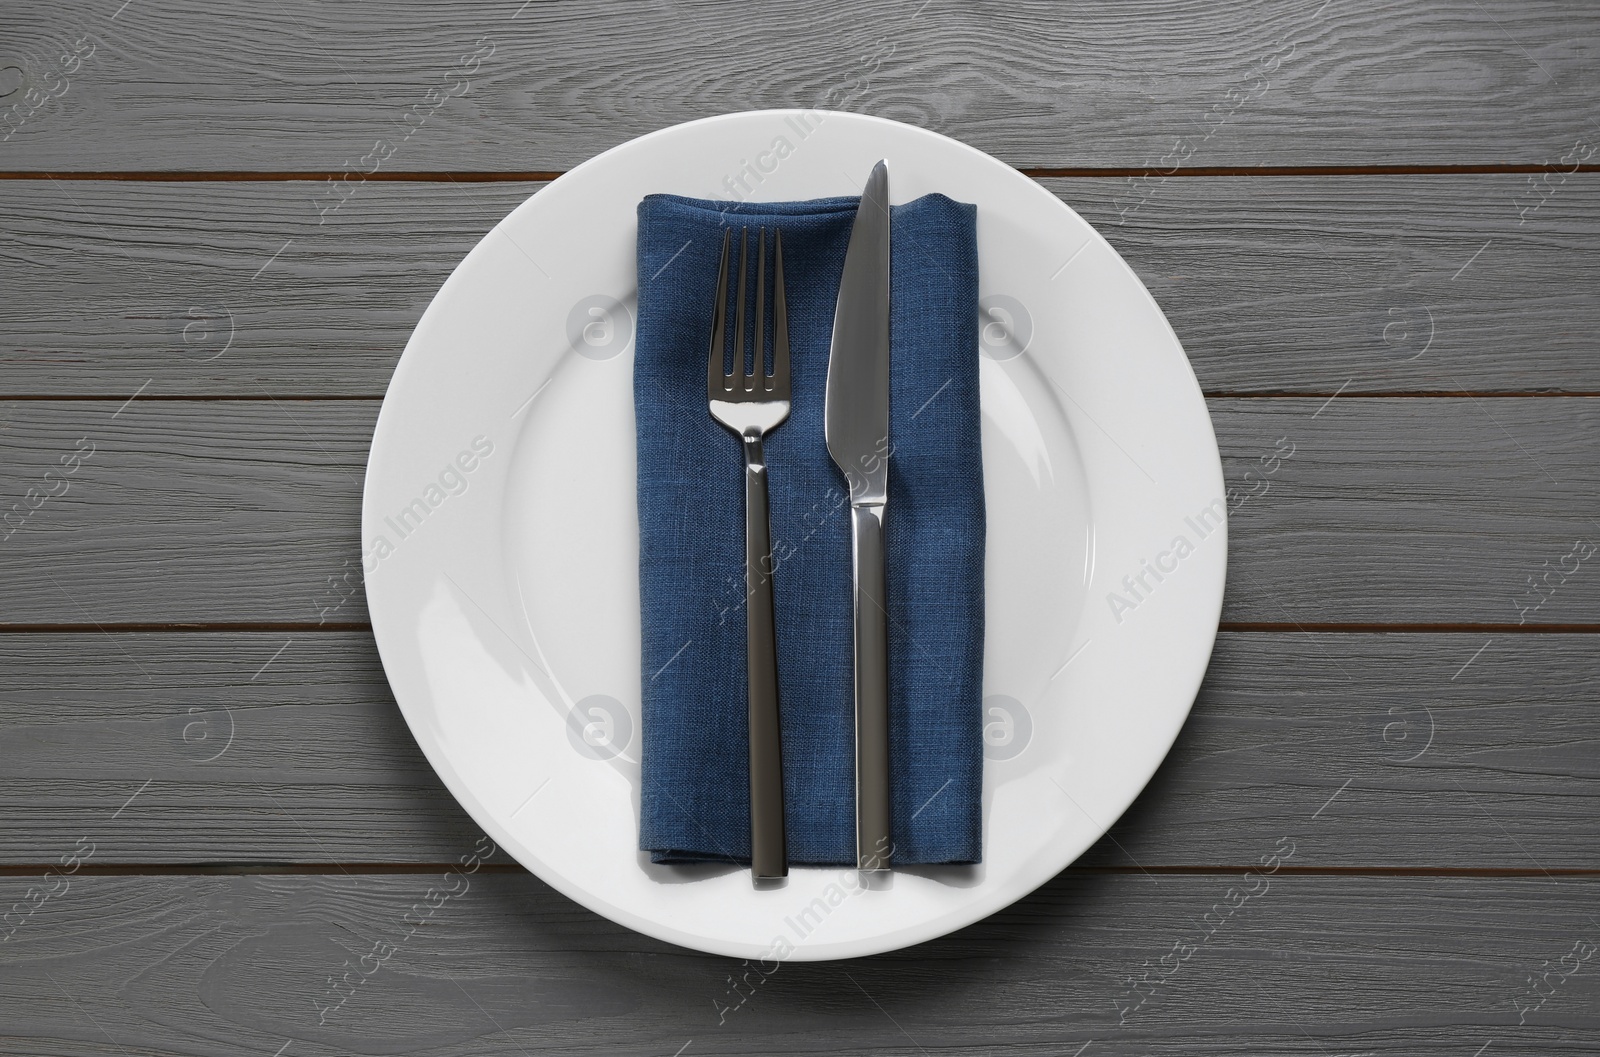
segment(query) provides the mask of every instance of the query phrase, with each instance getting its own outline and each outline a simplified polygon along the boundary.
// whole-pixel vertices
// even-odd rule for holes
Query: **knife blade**
[[[889,422],[890,213],[887,163],[879,160],[867,180],[849,240],[836,305],[825,397],[825,437],[830,456],[844,475],[850,490],[854,595],[854,649],[856,844],[858,870],[886,870],[891,859],[888,712],[888,667],[884,532],[890,442]]]

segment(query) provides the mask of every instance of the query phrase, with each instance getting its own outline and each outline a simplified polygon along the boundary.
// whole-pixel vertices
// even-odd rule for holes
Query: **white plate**
[[[368,603],[384,666],[407,722],[434,768],[471,816],[517,861],[570,898],[630,928],[688,947],[741,958],[817,960],[868,955],[939,937],[1011,904],[1073,862],[1125,810],[1157,768],[1186,717],[1209,657],[1221,608],[1227,547],[1220,457],[1199,387],[1172,329],[1131,269],[1082,218],[1014,169],[953,140],[896,122],[835,112],[763,111],[696,121],[630,141],[585,163],[520,205],[465,257],[426,311],[400,361],[379,416],[366,478],[362,524]],[[984,864],[976,868],[902,868],[884,890],[861,888],[851,870],[798,867],[781,890],[755,891],[745,870],[655,867],[637,850],[640,654],[632,374],[637,202],[649,192],[768,201],[852,194],[877,158],[889,159],[896,203],[936,191],[977,205],[983,340],[980,376],[988,527],[985,674]]]

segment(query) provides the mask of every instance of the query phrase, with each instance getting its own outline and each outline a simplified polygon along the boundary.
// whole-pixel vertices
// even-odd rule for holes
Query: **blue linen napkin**
[[[750,228],[752,298],[756,228],[782,228],[791,343],[793,411],[767,440],[788,855],[793,864],[854,865],[853,645],[850,520],[846,485],[824,446],[823,407],[835,301],[858,198],[739,205],[653,194],[638,206],[638,321],[635,371],[643,656],[640,847],[658,864],[749,860],[743,465],[739,441],[709,416],[705,384],[711,317],[724,227],[733,227],[735,266],[740,226]],[[985,520],[980,444],[975,207],[934,194],[892,209],[891,454],[886,528],[889,630],[893,863],[977,863],[981,858],[983,579]]]

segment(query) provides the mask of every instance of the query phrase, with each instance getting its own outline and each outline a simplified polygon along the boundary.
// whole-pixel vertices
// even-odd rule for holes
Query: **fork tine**
[[[789,348],[781,234],[781,229],[775,229],[774,244],[774,308],[773,312],[774,338],[773,373],[768,389],[778,394],[781,399],[788,399],[790,391],[790,377]]]
[[[770,390],[766,381],[765,350],[765,227],[759,228],[755,298],[755,314],[753,336],[753,355],[751,371],[746,376],[746,391]]]
[[[725,363],[726,351],[726,305],[728,284],[731,230],[725,230],[713,314],[712,330],[708,360],[708,393],[716,394],[727,390]]]
[[[733,375],[745,375],[745,361],[746,298],[747,290],[747,228],[741,228],[741,242],[737,291],[735,334],[735,355],[733,363]],[[738,386],[730,384],[729,388],[738,388]],[[749,386],[745,383],[744,388],[748,390]]]

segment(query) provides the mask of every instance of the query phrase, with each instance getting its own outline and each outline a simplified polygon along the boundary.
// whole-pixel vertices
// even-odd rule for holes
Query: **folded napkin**
[[[767,440],[788,855],[794,864],[854,865],[854,734],[851,545],[847,485],[825,449],[823,407],[835,302],[857,198],[737,205],[655,194],[639,205],[639,291],[635,373],[643,656],[641,846],[658,863],[749,862],[749,833],[743,460],[738,439],[709,415],[704,378],[724,227],[733,227],[735,266],[740,226],[750,228],[752,295],[756,228],[782,228],[791,347],[793,411]],[[975,207],[934,194],[892,209],[891,456],[886,516],[893,863],[975,863],[981,859],[983,580],[985,521],[980,445]]]

